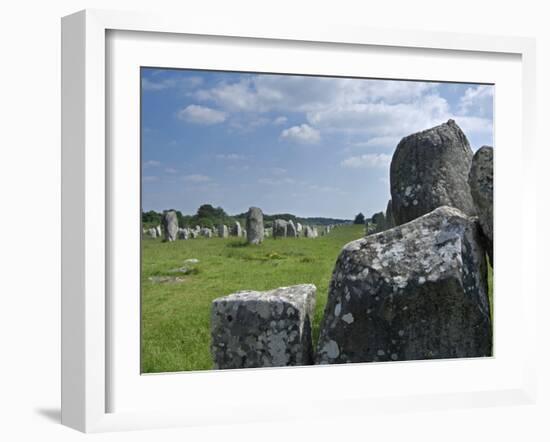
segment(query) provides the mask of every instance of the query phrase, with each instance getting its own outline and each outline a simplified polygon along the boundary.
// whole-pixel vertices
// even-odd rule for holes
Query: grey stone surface
[[[309,226],[310,225],[305,225],[303,228],[303,236],[306,238],[313,238],[315,237],[315,233],[313,227]]]
[[[301,223],[297,222],[296,225],[296,231],[299,236],[302,233],[303,227]]]
[[[200,228],[200,236],[202,236],[206,238],[212,238],[213,234],[212,230],[209,228],[204,227],[206,228]]]
[[[183,240],[187,240],[190,239],[191,235],[190,234],[190,230],[187,228],[180,228],[178,231],[178,238]]]
[[[227,226],[225,225],[220,225],[218,228],[218,236],[222,238],[227,238],[229,235],[229,231]]]
[[[296,228],[292,220],[289,220],[287,223],[286,236],[294,238],[298,236],[298,234],[296,230]]]
[[[393,217],[396,225],[400,225],[432,211],[436,208],[445,205],[458,208],[467,215],[474,215],[475,212],[468,182],[468,176],[473,154],[468,141],[461,129],[452,119],[448,122],[427,130],[410,135],[402,139],[398,145],[393,155],[390,168],[390,181]]]
[[[147,234],[151,237],[153,238],[157,238],[157,229],[155,228],[151,228],[147,230]]]
[[[164,234],[164,239],[167,241],[174,241],[177,239],[178,229],[178,223],[176,211],[170,210],[168,211],[164,211],[161,220],[163,228]]]
[[[239,222],[237,221],[236,220],[235,224],[232,229],[232,235],[235,236],[239,237],[243,236],[243,231],[241,226]]]
[[[384,212],[377,212],[371,217],[371,221],[375,226],[375,232],[381,232],[387,229],[386,224],[386,222]]]
[[[348,243],[339,255],[330,283],[328,299],[321,326],[316,362],[321,364],[491,356],[492,352],[492,330],[488,297],[487,272],[484,250],[482,246],[479,227],[475,218],[468,217],[457,209],[445,206],[404,225]]]
[[[487,251],[492,266],[493,263],[493,148],[489,146],[483,146],[474,155],[469,175],[469,184],[476,211],[486,242]]]
[[[287,236],[287,225],[288,225],[287,221],[286,221],[282,219],[275,219],[273,223],[273,237],[276,238],[282,238]]]
[[[250,244],[260,244],[263,240],[264,234],[263,213],[260,208],[254,207],[250,207],[247,214],[246,227],[246,232],[247,242]]]
[[[211,350],[214,362],[214,368],[219,369],[289,366],[296,365],[309,365],[313,363],[313,350],[311,334],[311,321],[314,314],[316,287],[310,283],[288,287],[281,287],[267,292],[247,291],[240,292],[213,300],[211,312]]]
[[[161,236],[162,238],[162,234],[161,225],[157,225],[155,228],[156,232],[156,236],[160,238]]]
[[[395,222],[393,218],[392,205],[392,201],[391,198],[388,202],[386,209],[385,215],[385,219],[386,229],[390,229],[394,227],[395,227]]]

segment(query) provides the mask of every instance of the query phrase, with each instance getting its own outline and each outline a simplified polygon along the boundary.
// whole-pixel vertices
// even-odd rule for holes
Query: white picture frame
[[[62,423],[84,432],[194,425],[207,425],[212,418],[219,419],[214,408],[209,413],[200,408],[192,415],[186,410],[156,408],[151,410],[111,411],[108,397],[112,388],[110,373],[113,356],[108,337],[113,318],[108,297],[109,279],[109,248],[112,232],[108,227],[112,201],[109,183],[106,121],[109,117],[106,72],[108,57],[107,32],[140,32],[164,35],[185,35],[278,41],[296,45],[300,43],[363,46],[410,49],[477,54],[507,54],[521,58],[521,156],[523,172],[521,220],[535,219],[535,176],[527,173],[534,161],[535,143],[534,119],[535,99],[535,40],[523,38],[349,28],[342,26],[327,27],[313,24],[300,28],[248,24],[214,23],[192,17],[172,17],[94,10],[87,10],[62,18],[62,352]],[[312,399],[313,407],[307,409],[299,406],[282,409],[275,405],[260,412],[241,398],[243,422],[294,417],[322,416],[327,412],[326,401],[338,401],[339,413],[366,413],[382,405],[388,410],[495,405],[502,403],[533,403],[536,391],[534,348],[535,339],[526,339],[521,354],[521,374],[507,385],[486,390],[478,389],[456,393],[435,390],[424,395],[414,394],[390,395],[377,397],[334,395],[322,402]],[[233,382],[241,382],[247,376],[260,383],[268,376],[306,376],[308,367],[297,371],[236,371],[228,374]],[[524,309],[536,296],[535,280],[523,277],[521,281],[521,305]],[[521,228],[521,255],[534,254],[534,233]],[[527,337],[535,335],[535,323],[522,316],[519,320]],[[349,376],[358,376],[364,365],[347,368]],[[420,370],[421,366],[410,364],[408,370]],[[440,367],[446,363],[452,373],[451,362],[439,361]],[[373,364],[375,370],[385,370],[382,365]],[[170,380],[165,377],[162,382],[170,387]],[[189,373],[184,376],[203,376],[199,373]],[[455,364],[454,370],[464,368]]]

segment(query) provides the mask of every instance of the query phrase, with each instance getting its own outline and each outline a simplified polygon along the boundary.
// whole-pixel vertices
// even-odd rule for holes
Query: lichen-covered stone
[[[489,309],[486,263],[477,221],[454,208],[443,206],[407,224],[346,244],[338,258],[331,280],[327,304],[321,326],[316,359],[318,364],[491,356],[492,349],[492,330]]]
[[[237,220],[232,230],[232,235],[235,236],[239,237],[243,236],[243,233],[242,228],[239,222]]]
[[[273,223],[273,237],[276,238],[282,238],[287,236],[287,228],[288,224],[286,220],[280,219],[275,219]]]
[[[302,233],[303,229],[303,227],[301,223],[297,222],[296,225],[296,229],[297,235],[300,235]]]
[[[211,349],[215,368],[220,369],[289,366],[296,365],[311,365],[313,361],[313,351],[311,333],[311,322],[314,313],[316,288],[313,284],[303,284],[289,287],[281,287],[267,292],[247,291],[240,292],[213,300],[211,312]]]
[[[386,230],[386,222],[384,212],[377,212],[373,216],[372,215],[371,222],[375,224],[375,232],[381,232],[385,230]]]
[[[307,225],[303,227],[304,237],[309,238],[316,238],[318,235],[317,229],[314,228],[314,227]]]
[[[218,236],[222,238],[227,238],[229,235],[229,231],[227,226],[225,225],[219,225],[218,228]]]
[[[483,233],[486,239],[487,251],[491,264],[493,263],[493,148],[489,146],[483,146],[475,153],[473,158],[469,176],[469,180],[470,188],[475,207]]]
[[[178,231],[178,223],[176,211],[170,210],[168,211],[164,211],[161,220],[164,232],[164,239],[167,241],[174,241],[177,239]]]
[[[395,222],[393,218],[392,207],[392,202],[391,198],[388,202],[386,209],[385,217],[386,229],[390,229],[394,227],[395,227]]]
[[[188,228],[180,228],[178,231],[178,238],[183,240],[187,240],[191,238],[190,232]]]
[[[212,229],[204,227],[206,228],[201,228],[199,234],[204,237],[207,238],[211,238],[213,235]]]
[[[246,225],[246,234],[248,244],[260,244],[263,240],[264,234],[263,213],[260,208],[254,207],[250,207],[247,214]]]
[[[407,136],[400,141],[393,155],[390,168],[390,182],[392,201],[392,213],[396,225],[401,225],[432,211],[438,207],[446,205],[457,208],[467,215],[474,215],[475,211],[468,182],[468,176],[473,154],[468,141],[461,129],[452,119],[448,122],[427,130]]]
[[[295,226],[292,220],[289,220],[287,223],[286,236],[289,237],[294,238],[298,236],[298,234]]]

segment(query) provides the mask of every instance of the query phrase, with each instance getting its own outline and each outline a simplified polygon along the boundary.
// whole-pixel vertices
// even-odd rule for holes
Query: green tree
[[[364,224],[365,222],[365,217],[361,212],[357,214],[354,220],[354,224]]]

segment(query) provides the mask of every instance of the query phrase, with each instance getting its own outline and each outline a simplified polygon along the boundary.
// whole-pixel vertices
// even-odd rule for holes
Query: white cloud
[[[226,120],[226,115],[224,112],[204,106],[192,104],[183,109],[179,111],[177,115],[178,119],[188,122],[193,123],[206,125],[210,125],[222,123]]]
[[[307,116],[309,124],[323,131],[334,132],[342,132],[350,134],[359,134],[367,138],[392,139],[400,139],[404,136],[442,123],[450,116],[448,103],[445,99],[437,95],[428,95],[407,103],[389,104],[385,102],[361,103],[331,106],[319,111],[309,112]]]
[[[246,157],[243,155],[235,153],[230,153],[226,154],[219,154],[215,155],[215,158],[221,160],[227,160],[231,161],[238,160],[244,160]]]
[[[351,146],[355,147],[366,148],[390,149],[394,149],[397,145],[400,140],[400,137],[388,136],[382,136],[380,137],[375,137],[371,138],[366,141],[356,142],[351,143]]]
[[[167,173],[172,174],[176,174],[177,172],[178,171],[174,168],[169,167],[164,170]]]
[[[286,123],[288,119],[284,116],[279,116],[274,119],[272,123],[275,125],[282,125]]]
[[[163,91],[169,89],[179,88],[183,89],[194,88],[199,86],[203,83],[203,79],[200,77],[186,77],[184,78],[174,78],[154,79],[142,78],[141,84],[144,91]]]
[[[143,163],[143,168],[159,167],[161,164],[161,162],[156,160],[148,160]]]
[[[365,155],[355,156],[347,158],[340,163],[342,167],[351,168],[383,168],[388,167],[391,161],[392,156],[387,154],[363,154]]]
[[[281,137],[284,138],[299,142],[299,143],[312,144],[318,143],[321,139],[320,132],[307,124],[303,124],[299,126],[294,126],[290,128],[286,129],[281,132]]]
[[[291,178],[287,177],[283,177],[285,178],[260,178],[257,183],[270,185],[291,184],[295,184],[295,180]]]
[[[461,115],[474,115],[482,117],[487,117],[492,116],[493,110],[493,103],[494,87],[490,85],[476,85],[478,86],[468,88],[460,99],[459,104],[459,109],[458,113]]]
[[[274,167],[270,169],[270,172],[274,175],[278,176],[286,174],[287,170],[283,168],[278,167]]]
[[[211,178],[205,175],[197,174],[190,174],[192,175],[187,175],[183,177],[184,180],[188,182],[195,183],[201,183],[210,182]]]
[[[286,111],[293,112],[305,112],[322,109],[328,106],[366,102],[375,102],[382,99],[387,103],[407,102],[416,99],[431,90],[437,87],[436,83],[384,80],[368,80],[358,81],[354,79],[317,77],[268,75],[257,75],[245,77],[234,83],[223,82],[210,89],[203,89],[196,92],[195,96],[198,100],[214,102],[223,109],[229,111],[252,112]],[[283,124],[274,119],[274,124]]]

